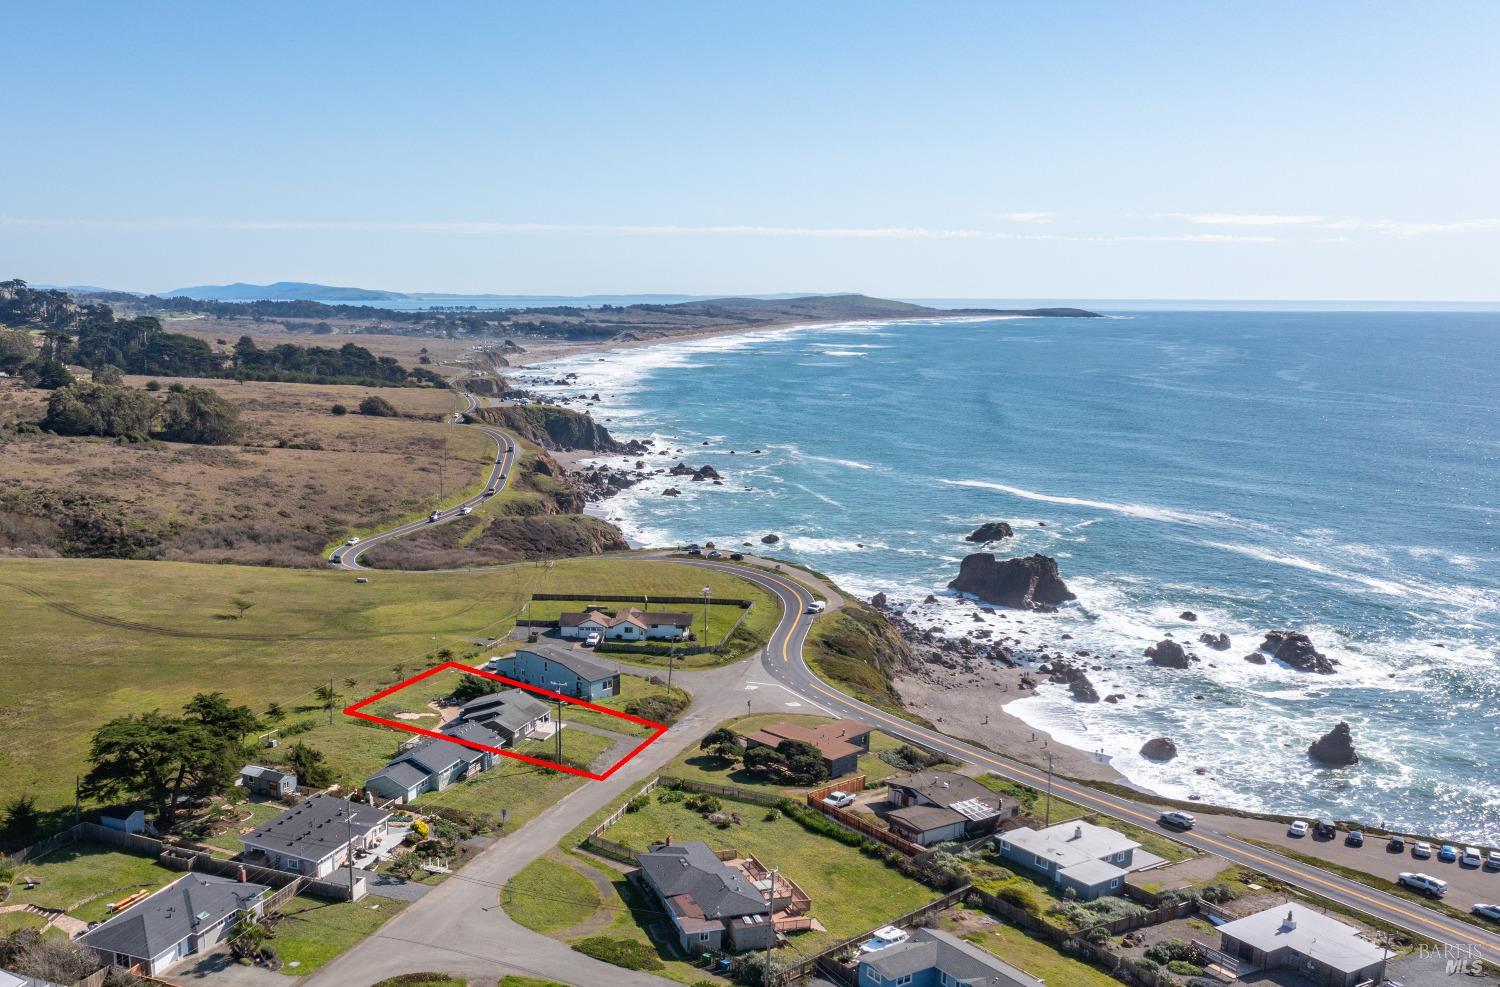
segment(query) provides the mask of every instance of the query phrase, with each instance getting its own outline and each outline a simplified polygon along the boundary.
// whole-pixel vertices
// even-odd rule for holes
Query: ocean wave
[[[942,484],[995,491],[1024,499],[1068,506],[1085,507],[1143,519],[1194,525],[1223,525],[1227,523],[1248,524],[1223,514],[1195,512],[1152,505],[1103,501],[1042,493],[992,481],[939,479]]]
[[[792,483],[791,485],[817,499],[829,505],[843,509],[845,506],[832,498],[818,492],[800,483]]]
[[[864,357],[870,355],[865,352],[853,350],[820,349],[821,355],[832,357]]]

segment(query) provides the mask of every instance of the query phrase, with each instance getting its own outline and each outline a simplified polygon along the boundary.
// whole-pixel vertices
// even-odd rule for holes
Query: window
[[[908,974],[898,978],[894,981],[895,987],[904,987],[912,982],[912,974]]]
[[[706,932],[702,932],[698,934],[697,938],[699,942],[708,942],[710,938],[710,933]]]

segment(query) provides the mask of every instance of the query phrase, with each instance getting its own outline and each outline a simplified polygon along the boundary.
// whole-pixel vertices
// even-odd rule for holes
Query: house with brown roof
[[[602,639],[611,641],[684,640],[692,628],[692,616],[687,613],[652,611],[631,607],[617,613],[600,606],[588,606],[584,611],[561,613],[559,620],[559,633],[565,639],[585,639],[596,632]]]
[[[828,777],[835,778],[857,771],[858,757],[869,752],[872,727],[858,721],[842,719],[833,722],[810,727],[784,722],[776,723],[747,733],[741,738],[746,748],[761,747],[777,748],[784,740],[795,740],[809,743],[818,749],[828,770]]]
[[[983,835],[993,831],[1005,819],[1017,816],[1020,803],[987,788],[971,778],[946,771],[920,771],[894,776],[887,780],[887,810],[884,815],[891,830],[906,839],[924,846]]]

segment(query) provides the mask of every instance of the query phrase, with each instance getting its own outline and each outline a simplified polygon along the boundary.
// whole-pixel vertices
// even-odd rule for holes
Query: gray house
[[[944,771],[921,771],[894,776],[887,781],[889,809],[885,817],[891,830],[910,841],[926,847],[942,842],[980,836],[993,831],[1001,821],[1014,817],[1019,811],[1019,802],[990,790],[967,776]]]
[[[545,726],[551,723],[551,708],[536,697],[520,689],[509,689],[478,697],[462,705],[459,711],[459,721],[481,724],[499,735],[507,745],[514,745],[517,741],[534,736]]]
[[[383,798],[394,798],[404,804],[427,792],[441,791],[450,785],[493,767],[495,755],[492,751],[439,739],[430,739],[403,752],[383,769],[365,780],[365,789]],[[442,733],[498,750],[506,743],[501,736],[478,722],[458,720],[444,726]]]
[[[77,942],[92,949],[103,963],[116,965],[152,976],[161,975],[186,957],[208,951],[231,934],[241,919],[241,912],[259,916],[268,886],[206,874],[190,873],[80,936]]]
[[[537,643],[518,648],[513,655],[492,659],[486,666],[486,670],[529,685],[585,700],[592,700],[617,696],[620,691],[620,669],[618,663],[597,657],[588,651],[546,643]]]
[[[1362,937],[1356,929],[1306,906],[1288,902],[1220,926],[1220,950],[1247,963],[1256,969],[1292,969],[1314,983],[1328,987],[1350,987],[1369,982],[1380,982],[1385,973],[1385,950]]]
[[[247,791],[272,798],[284,798],[294,794],[297,786],[297,775],[293,772],[280,770],[253,764],[249,764],[241,768],[239,774],[239,782]]]
[[[389,813],[371,806],[320,793],[307,799],[241,838],[247,861],[314,878],[322,878],[350,861],[355,853],[378,846],[388,831]]]
[[[769,947],[777,941],[771,912],[776,908],[739,868],[725,863],[704,843],[696,841],[679,844],[660,845],[636,856],[639,878],[659,900],[677,932],[679,945],[689,956],[708,948],[725,952]]]
[[[862,955],[858,967],[859,987],[1003,987],[1044,987],[1043,982],[1008,964],[978,947],[939,930],[922,928],[913,931],[908,940]]]
[[[994,841],[1003,858],[1048,876],[1054,884],[1071,889],[1084,901],[1121,892],[1126,874],[1163,863],[1163,859],[1140,850],[1139,844],[1117,831],[1075,819],[1039,831],[1024,826],[996,836]]]

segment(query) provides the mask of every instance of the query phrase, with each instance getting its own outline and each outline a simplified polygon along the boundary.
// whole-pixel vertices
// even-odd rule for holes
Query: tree
[[[75,382],[55,390],[49,397],[46,415],[40,424],[45,429],[61,435],[84,435],[147,438],[160,406],[148,395],[129,388],[82,382]]]
[[[120,798],[145,800],[154,810],[160,825],[171,825],[180,799],[211,794],[225,790],[232,784],[236,767],[234,746],[202,723],[183,717],[170,717],[155,711],[112,719],[95,731],[90,748],[90,769],[80,786],[83,796],[98,800]]]
[[[254,602],[242,597],[235,597],[230,602],[237,612],[236,619],[241,619],[249,609],[253,608]]]
[[[339,701],[340,696],[331,684],[319,686],[314,690],[314,696],[324,709],[331,709]]]
[[[232,738],[236,745],[243,744],[245,738],[260,729],[262,725],[247,705],[232,706],[221,692],[198,693],[183,707],[187,718],[208,728],[216,735],[227,739]]]
[[[275,723],[279,722],[285,718],[286,714],[280,703],[272,702],[267,705],[264,715],[265,719],[270,722]]]
[[[348,414],[348,409],[343,403],[335,403],[331,408],[331,413],[335,416],[343,416]]]
[[[93,369],[91,376],[92,382],[97,384],[119,386],[124,384],[124,375],[120,368],[111,364],[101,364]]]
[[[36,808],[36,798],[31,795],[21,795],[13,798],[6,804],[3,821],[0,821],[0,831],[8,842],[14,844],[29,843],[35,836],[39,827],[40,815]]]
[[[465,674],[452,694],[452,698],[459,703],[464,703],[482,696],[493,694],[500,691],[500,683],[482,676]]]
[[[179,385],[174,384],[163,406],[160,436],[171,441],[213,445],[227,445],[240,441],[243,431],[237,408],[211,388],[187,387],[177,390]]]
[[[399,417],[400,413],[389,401],[382,397],[371,394],[360,401],[359,410],[362,415],[380,417]]]
[[[69,386],[75,382],[71,374],[61,362],[54,360],[42,360],[37,366],[36,370],[38,387],[51,390]]]
[[[713,755],[722,761],[731,762],[738,759],[745,754],[736,734],[731,729],[720,727],[707,734],[700,742],[700,749]]]
[[[299,741],[293,744],[287,751],[285,756],[287,764],[295,770],[300,784],[323,789],[334,782],[334,771],[326,764],[323,753]]]
[[[810,785],[826,780],[828,776],[828,769],[817,746],[805,741],[788,739],[779,744],[777,750],[785,762],[788,781],[798,785]]]
[[[37,350],[28,331],[17,329],[0,329],[0,371],[13,374],[37,358]]]
[[[144,386],[144,389],[149,392],[159,392],[161,389],[161,385],[159,381],[153,379],[146,382]]]

